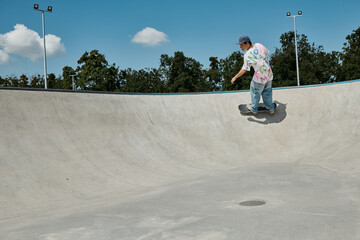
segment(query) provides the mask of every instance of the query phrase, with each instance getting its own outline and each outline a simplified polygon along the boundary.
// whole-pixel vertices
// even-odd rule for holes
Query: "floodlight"
[[[47,89],[47,72],[46,55],[46,51],[45,30],[45,12],[52,12],[53,8],[52,6],[48,6],[47,10],[45,10],[39,9],[39,4],[34,4],[34,10],[40,11],[42,14],[42,21],[43,35],[43,39],[44,57],[44,71],[45,89]]]
[[[296,61],[297,78],[297,83],[299,87],[300,85],[299,73],[298,58],[297,42],[296,25],[296,17],[301,16],[302,16],[302,11],[297,11],[298,15],[291,16],[291,13],[289,12],[287,12],[287,17],[291,17],[290,16],[294,18],[294,28],[295,44]]]

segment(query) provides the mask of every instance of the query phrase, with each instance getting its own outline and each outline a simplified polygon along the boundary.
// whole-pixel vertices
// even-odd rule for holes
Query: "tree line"
[[[238,81],[234,85],[230,83],[231,78],[240,70],[243,64],[243,53],[236,51],[224,59],[209,57],[209,67],[205,68],[196,60],[186,56],[180,51],[175,52],[173,56],[161,54],[159,67],[136,70],[130,68],[121,70],[114,64],[109,64],[104,55],[97,50],[92,50],[83,54],[78,61],[78,65],[75,70],[69,66],[64,66],[62,76],[56,76],[52,73],[48,75],[48,89],[73,89],[72,75],[76,75],[74,83],[76,89],[81,90],[148,93],[179,92],[196,92],[242,90],[248,89],[253,75],[253,70],[247,73]],[[316,46],[315,43],[310,43],[306,35],[297,35],[298,41],[298,49],[300,80],[301,85],[318,84],[356,79],[360,79],[360,27],[347,36],[341,52],[333,51],[329,53],[325,52],[322,46]],[[289,31],[280,36],[280,48],[276,48],[274,53],[270,57],[270,64],[274,73],[273,87],[290,86],[297,85],[296,73],[295,38],[294,32]],[[23,74],[19,77],[0,77],[0,87],[44,88],[44,78],[39,75],[29,77]]]

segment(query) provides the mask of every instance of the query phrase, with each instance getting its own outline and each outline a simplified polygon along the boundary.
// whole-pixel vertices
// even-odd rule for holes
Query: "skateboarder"
[[[241,77],[245,72],[250,70],[250,67],[253,67],[255,72],[250,85],[251,103],[247,105],[248,109],[255,114],[257,113],[260,99],[261,95],[265,106],[269,111],[273,115],[275,106],[272,97],[272,86],[273,74],[268,61],[269,54],[269,50],[265,48],[262,44],[256,42],[253,46],[249,36],[241,36],[238,43],[241,49],[246,52],[244,55],[244,63],[241,70],[232,78],[231,83],[233,84],[237,78]]]

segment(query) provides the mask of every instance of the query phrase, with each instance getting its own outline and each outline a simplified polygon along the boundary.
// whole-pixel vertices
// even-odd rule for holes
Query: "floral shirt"
[[[249,71],[251,66],[254,68],[255,72],[252,80],[258,83],[262,83],[264,84],[269,81],[273,81],[273,74],[268,61],[269,54],[269,50],[265,48],[262,44],[258,43],[256,43],[253,47],[248,50],[244,55],[244,63],[242,69]]]

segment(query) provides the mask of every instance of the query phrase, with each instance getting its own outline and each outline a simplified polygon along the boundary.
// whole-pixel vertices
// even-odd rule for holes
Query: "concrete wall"
[[[329,170],[356,177],[360,174],[360,112],[356,110],[360,100],[360,81],[355,81],[347,83],[303,88],[274,89],[274,100],[279,104],[275,115],[261,114],[254,116],[241,116],[237,105],[250,102],[250,92],[241,92],[206,94],[160,95],[123,95],[40,91],[0,90],[0,206],[0,221],[45,210],[80,206],[90,201],[123,196],[179,180],[254,164],[275,163],[297,163],[318,165]]]

